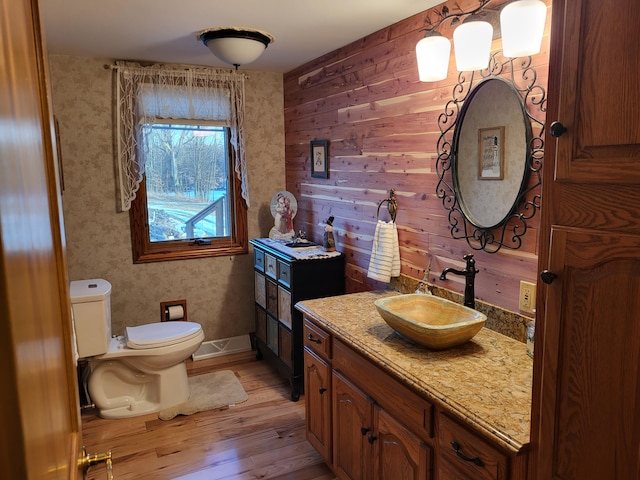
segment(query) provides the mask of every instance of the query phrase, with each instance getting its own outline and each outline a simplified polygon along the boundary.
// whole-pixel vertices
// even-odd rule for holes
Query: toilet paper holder
[[[187,321],[187,311],[186,298],[181,300],[177,300],[162,302],[160,304],[160,310],[161,322],[170,321]]]

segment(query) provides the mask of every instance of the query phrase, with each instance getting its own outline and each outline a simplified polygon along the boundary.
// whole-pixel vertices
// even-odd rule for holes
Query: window
[[[143,67],[125,62],[117,62],[118,144],[118,175],[122,210],[130,209],[133,262],[138,263],[239,254],[248,252],[247,217],[248,200],[244,159],[243,118],[243,77],[238,74],[196,67],[169,69],[164,66]]]
[[[233,169],[228,127],[172,120],[168,123],[158,121],[142,129],[146,137],[141,140],[148,146],[145,153],[145,176],[130,211],[134,259],[135,263],[240,253],[247,253],[241,246],[233,242],[234,233],[246,230],[246,210],[236,200],[240,197]]]

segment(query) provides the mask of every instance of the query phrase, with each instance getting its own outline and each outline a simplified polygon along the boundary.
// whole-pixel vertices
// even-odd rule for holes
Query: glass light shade
[[[456,67],[458,71],[465,71],[487,69],[490,55],[493,32],[493,28],[489,22],[474,20],[463,23],[456,28],[453,33]]]
[[[448,75],[448,70],[451,46],[451,42],[446,38],[437,33],[435,33],[420,40],[416,46],[416,53],[419,76],[419,80],[423,82],[432,82],[445,79]]]
[[[514,57],[534,55],[540,52],[547,11],[547,7],[542,1],[536,0],[517,0],[505,6],[500,15],[500,20],[502,36],[502,43],[503,55],[506,57]]]
[[[273,37],[265,33],[253,30],[245,30],[230,28],[225,28],[221,29],[214,29],[205,31],[200,34],[200,38],[216,57],[224,62],[236,66],[245,65],[258,59],[272,41]]]

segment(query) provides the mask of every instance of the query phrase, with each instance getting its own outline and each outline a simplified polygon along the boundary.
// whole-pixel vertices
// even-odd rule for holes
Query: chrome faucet
[[[475,309],[475,300],[474,285],[475,275],[480,272],[475,267],[475,261],[472,254],[466,254],[463,258],[466,262],[466,266],[464,270],[459,270],[449,267],[444,269],[440,275],[440,280],[445,280],[448,273],[452,273],[458,275],[465,276],[464,305]]]

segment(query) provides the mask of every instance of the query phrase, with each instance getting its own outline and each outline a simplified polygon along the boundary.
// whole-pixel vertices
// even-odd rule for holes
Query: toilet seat
[[[125,327],[125,334],[126,346],[131,349],[138,350],[149,349],[173,345],[190,340],[201,335],[202,330],[200,324],[194,322],[178,321],[170,321],[166,322],[160,322],[131,327]]]

